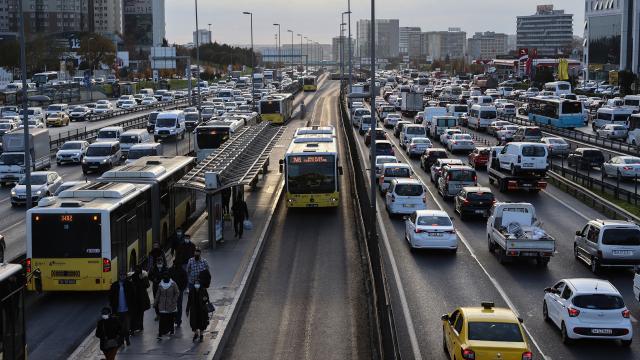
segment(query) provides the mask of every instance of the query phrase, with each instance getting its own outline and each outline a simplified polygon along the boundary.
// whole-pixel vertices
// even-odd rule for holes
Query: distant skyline
[[[244,10],[254,12],[254,45],[266,45],[274,43],[277,29],[272,23],[281,23],[282,43],[290,44],[291,35],[286,29],[295,31],[294,42],[299,42],[298,32],[319,43],[330,44],[332,37],[338,36],[341,13],[347,10],[347,0],[325,0],[319,1],[299,0],[201,0],[198,5],[199,28],[207,29],[210,22],[214,41],[229,44],[250,44],[249,16],[241,14]],[[420,26],[423,31],[446,30],[450,27],[459,27],[471,37],[475,32],[493,31],[510,34],[516,34],[516,17],[535,13],[537,4],[553,4],[555,8],[573,14],[574,35],[582,36],[584,17],[584,0],[481,0],[456,0],[443,3],[436,0],[405,0],[398,2],[378,1],[376,5],[376,17],[400,19],[400,26]],[[192,41],[195,28],[195,14],[194,1],[186,0],[166,0],[166,36],[170,43],[184,44]],[[370,0],[352,0],[352,37],[356,36],[355,25],[357,20],[370,18]]]

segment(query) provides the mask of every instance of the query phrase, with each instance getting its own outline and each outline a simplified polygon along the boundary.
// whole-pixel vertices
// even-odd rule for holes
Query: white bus
[[[51,72],[47,72],[37,73],[33,75],[32,80],[37,86],[39,86],[53,82],[58,80],[58,74],[57,72],[49,71]]]
[[[553,92],[555,96],[559,96],[563,94],[571,94],[572,92],[571,85],[569,82],[563,81],[557,81],[555,82],[550,82],[545,84],[544,87],[544,91],[548,91]]]

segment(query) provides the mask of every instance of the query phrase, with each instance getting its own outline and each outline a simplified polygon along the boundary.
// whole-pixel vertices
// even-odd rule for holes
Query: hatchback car
[[[395,155],[394,147],[392,143],[390,141],[384,140],[377,140],[375,149],[376,153],[371,155],[375,156],[384,155]]]
[[[486,147],[478,147],[469,153],[468,158],[468,165],[475,169],[482,168],[486,168],[489,160],[490,148]]]
[[[590,220],[583,228],[576,231],[574,241],[574,254],[575,258],[590,266],[592,272],[598,273],[602,267],[625,267],[630,268],[640,265],[640,226],[632,222],[616,220]]]
[[[58,166],[67,163],[81,163],[86,153],[89,144],[87,141],[79,140],[77,141],[68,141],[63,144],[56,154],[56,161]]]
[[[458,237],[450,217],[445,211],[437,210],[417,210],[409,216],[405,217],[405,237],[411,249],[439,249],[448,250],[454,253],[458,250]]]
[[[448,154],[445,149],[435,148],[431,148],[426,150],[424,154],[421,156],[420,163],[421,168],[426,171],[430,171],[431,166],[439,159],[444,158],[448,158]]]
[[[394,114],[388,114],[383,120],[383,124],[385,128],[393,128],[398,121],[401,121],[402,117],[398,114],[392,113]]]
[[[602,127],[596,130],[597,136],[602,137],[609,139],[626,139],[628,131],[626,126],[618,124],[607,124]]]
[[[390,215],[397,214],[410,214],[417,210],[422,210],[426,209],[426,205],[425,188],[420,180],[409,178],[397,178],[392,180],[385,195],[385,206]]]
[[[464,165],[460,159],[452,158],[442,158],[436,160],[430,168],[430,178],[432,182],[437,184],[439,176],[441,175],[442,167],[446,165]]]
[[[50,113],[46,120],[46,125],[49,126],[55,126],[59,127],[68,125],[70,121],[69,116],[64,112],[59,112],[55,113]]]
[[[596,167],[601,167],[604,162],[604,156],[603,152],[599,149],[595,148],[576,148],[574,152],[570,153],[567,158],[567,165],[575,167],[580,169],[584,169]]]
[[[449,128],[444,130],[444,132],[440,135],[439,140],[444,146],[447,146],[448,140],[452,138],[454,134],[455,135],[458,134],[462,134],[462,130],[455,128]]]
[[[452,165],[448,164],[443,166],[441,172],[441,176],[439,176],[437,183],[437,188],[438,192],[445,200],[457,195],[465,186],[477,186],[477,176],[475,170],[470,167],[462,165]]]
[[[474,216],[487,217],[490,209],[496,201],[491,189],[487,187],[474,186],[472,187],[463,187],[454,200],[454,210],[459,214],[461,219],[465,219],[465,217],[472,215]]]
[[[542,132],[539,127],[533,126],[521,126],[515,133],[513,136],[513,141],[518,142],[539,142],[542,137]]]
[[[37,171],[31,173],[31,194],[33,205],[36,205],[40,199],[49,196],[54,193],[62,183],[62,179],[57,172],[51,171]],[[11,205],[14,206],[22,205],[26,204],[26,177],[23,177],[11,191]]]
[[[577,339],[590,339],[619,340],[623,346],[630,346],[632,342],[633,330],[630,318],[630,314],[619,291],[607,280],[584,278],[562,279],[553,286],[545,289],[542,312],[545,321],[552,323],[560,329],[563,343],[568,344]]]
[[[381,175],[378,179],[378,185],[380,192],[384,194],[387,190],[392,180],[399,178],[411,178],[413,173],[410,165],[402,163],[386,163],[382,165]]]
[[[387,138],[386,132],[381,128],[376,128],[375,131],[375,136],[376,140],[386,140]],[[364,140],[365,145],[369,146],[371,141],[371,132],[369,129],[366,134]]]
[[[375,160],[376,168],[375,167],[376,174],[376,178],[379,178],[381,174],[382,168],[383,165],[387,163],[399,163],[398,159],[394,156],[384,155],[380,155],[382,156],[376,156]]]
[[[419,156],[423,154],[427,149],[433,146],[429,138],[423,137],[412,137],[406,147],[406,153],[409,158],[413,158],[415,156]]]

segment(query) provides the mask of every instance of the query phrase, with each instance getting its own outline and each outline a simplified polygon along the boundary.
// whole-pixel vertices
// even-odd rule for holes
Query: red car
[[[387,140],[387,138],[385,130],[381,128],[376,128],[375,131],[376,136],[376,140]],[[369,146],[371,141],[371,130],[368,130],[366,134],[364,139],[365,145]]]
[[[486,147],[476,147],[468,156],[468,162],[471,167],[475,168],[479,168],[486,167],[489,160],[490,148]]]

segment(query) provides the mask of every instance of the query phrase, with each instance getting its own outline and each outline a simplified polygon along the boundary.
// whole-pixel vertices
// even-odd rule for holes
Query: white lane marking
[[[0,229],[0,233],[5,234],[10,230],[19,225],[20,225],[25,222],[24,218],[23,220],[20,220],[20,221],[1,230]]]
[[[396,261],[391,248],[388,237],[381,215],[380,205],[380,201],[376,201],[376,214],[378,222],[380,226],[383,242],[388,255],[389,260],[396,285],[397,286],[402,310],[406,325],[409,338],[413,352],[414,359],[422,359],[418,341],[408,304],[405,291],[399,273]],[[366,159],[364,155],[363,145],[360,141],[356,141],[361,155],[363,156],[362,161],[366,166]],[[371,184],[367,177],[367,181],[371,186],[375,186],[375,184]],[[359,136],[356,132],[354,135]],[[350,131],[354,131],[352,128]]]
[[[462,234],[456,231],[458,236],[469,252],[472,257],[476,262],[494,286],[509,308],[517,314],[519,313],[514,304],[500,284],[487,270],[480,261],[476,255],[470,244]],[[534,346],[544,359],[551,359],[542,352],[541,348],[526,325],[523,322],[522,325]],[[428,186],[425,186],[427,190],[430,194],[434,201],[442,211],[446,211],[445,207],[444,207]],[[414,166],[402,151],[398,151],[402,157],[411,167],[414,174],[422,178],[423,175],[415,171]],[[425,185],[424,179],[421,179]],[[394,142],[396,140],[390,140]]]
[[[593,220],[583,214],[578,210],[573,207],[566,202],[562,200],[561,199],[545,190],[542,191],[542,192],[555,200],[573,212],[587,221]]]

